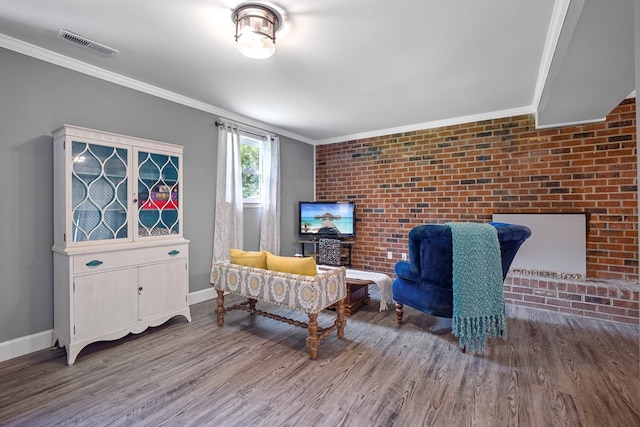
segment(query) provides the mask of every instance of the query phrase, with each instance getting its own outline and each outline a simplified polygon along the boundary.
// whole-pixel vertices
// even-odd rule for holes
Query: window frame
[[[264,173],[263,174],[264,162],[264,141],[258,136],[250,134],[240,131],[240,146],[244,145],[258,148],[259,156],[258,160],[259,164],[257,170],[253,169],[244,168],[242,164],[242,155],[241,158],[241,174],[246,174],[257,175],[259,178],[258,182],[259,184],[259,197],[244,198],[244,184],[243,187],[243,205],[246,206],[261,207],[263,203]]]

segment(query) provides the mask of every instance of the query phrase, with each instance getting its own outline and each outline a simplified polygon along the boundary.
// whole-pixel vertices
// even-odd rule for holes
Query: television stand
[[[302,239],[297,241],[301,246],[301,252],[302,256],[313,256],[317,260],[318,256],[318,252],[319,238],[315,238],[311,239]],[[341,265],[350,268],[352,267],[352,249],[355,244],[355,240],[344,240],[340,239],[341,243]],[[305,249],[307,245],[311,245],[312,249],[310,253],[306,253]]]

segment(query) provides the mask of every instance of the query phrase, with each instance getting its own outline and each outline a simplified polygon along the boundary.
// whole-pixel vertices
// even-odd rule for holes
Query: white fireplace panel
[[[522,269],[540,271],[586,275],[586,214],[582,213],[576,214],[493,214],[493,221],[524,225],[531,229],[532,235],[521,247],[512,264],[511,269]]]

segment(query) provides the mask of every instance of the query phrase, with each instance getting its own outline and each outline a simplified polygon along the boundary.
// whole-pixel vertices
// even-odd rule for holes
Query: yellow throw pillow
[[[237,249],[230,249],[230,254],[231,262],[235,264],[263,269],[267,269],[266,256],[266,251],[245,251]]]
[[[303,257],[305,258],[295,257],[278,256],[267,252],[266,255],[266,264],[268,270],[310,276],[315,276],[317,273],[316,264],[313,257]]]

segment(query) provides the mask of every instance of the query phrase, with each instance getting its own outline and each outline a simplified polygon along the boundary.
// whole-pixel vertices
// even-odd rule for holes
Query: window
[[[242,186],[243,198],[245,203],[261,203],[262,190],[262,149],[263,145],[262,140],[245,135],[241,135],[240,140],[241,163],[242,171]]]

